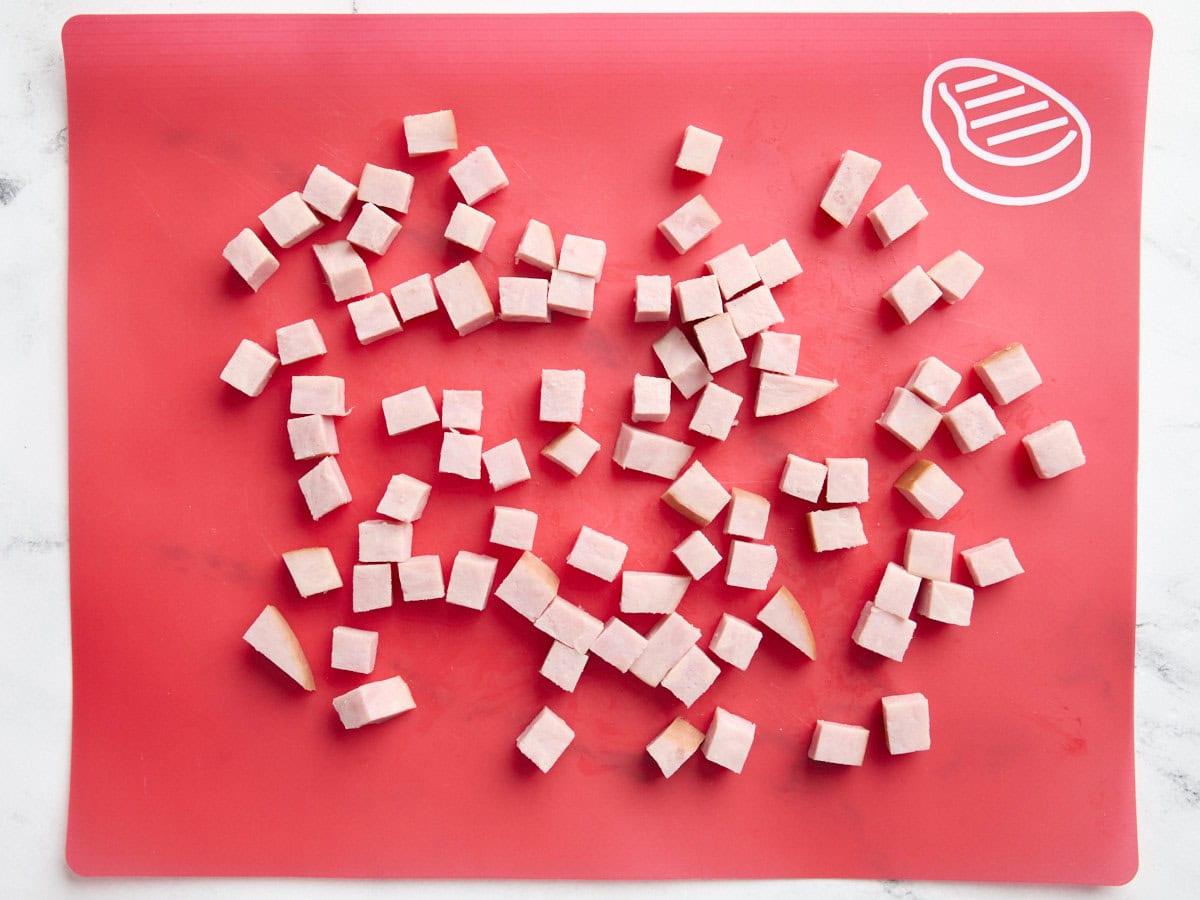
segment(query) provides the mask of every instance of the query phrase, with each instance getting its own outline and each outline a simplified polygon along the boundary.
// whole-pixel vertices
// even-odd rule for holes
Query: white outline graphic
[[[938,150],[947,179],[967,194],[996,205],[1025,206],[1049,202],[1070,193],[1085,180],[1090,169],[1091,149],[1091,126],[1076,106],[1068,99],[1038,79],[1010,66],[979,58],[958,58],[941,63],[931,72],[925,81],[922,100],[922,121],[926,131]],[[1061,106],[1078,125],[1078,130],[1072,127],[1053,146],[1034,154],[1018,157],[1000,155],[979,145],[970,134],[971,129],[1033,114],[1047,109],[1049,104],[1041,101],[968,121],[965,110],[1019,96],[1024,93],[1024,88],[1003,90],[962,103],[951,93],[950,86],[937,80],[948,70],[966,66],[984,69],[994,73],[952,85],[955,94],[995,84],[999,74],[1008,76],[1021,84],[1035,89]],[[969,183],[954,170],[949,146],[933,125],[932,110],[935,83],[938,96],[955,117],[958,141],[970,153],[982,161],[1005,167],[1031,166],[1054,157],[1079,140],[1081,157],[1079,170],[1071,180],[1054,190],[1034,195],[1014,197],[990,192]],[[1070,125],[1071,118],[1061,116],[1024,125],[987,138],[986,145],[992,147],[1035,134],[1052,131]]]

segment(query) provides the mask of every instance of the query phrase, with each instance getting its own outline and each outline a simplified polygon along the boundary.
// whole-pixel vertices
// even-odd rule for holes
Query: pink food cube
[[[715,710],[713,717],[701,746],[701,751],[708,760],[733,772],[741,773],[754,740],[756,727],[753,722],[730,712],[718,706]]]
[[[991,585],[1025,572],[1017,558],[1010,542],[1007,538],[997,538],[987,543],[963,550],[961,554],[976,587],[983,587]]]
[[[279,263],[256,234],[248,228],[244,228],[225,247],[222,255],[253,291],[257,291],[279,267]]]
[[[675,250],[682,255],[710,234],[720,225],[721,221],[715,211],[702,195],[696,195],[659,223],[659,230]]]
[[[364,612],[391,607],[393,603],[393,590],[392,563],[360,563],[353,566],[352,587],[352,608],[354,612]]]
[[[1035,472],[1039,478],[1047,479],[1055,477],[1081,466],[1086,462],[1084,453],[1072,423],[1066,420],[1060,420],[1025,436],[1022,441]]]
[[[930,734],[929,707],[927,698],[921,692],[908,694],[885,696],[881,698],[886,738],[889,752],[894,755],[929,750],[931,745]]]
[[[493,583],[499,560],[489,556],[460,549],[453,560],[449,581],[447,585],[445,599],[447,603],[476,610],[483,610],[491,593]]]
[[[242,339],[219,376],[221,380],[250,397],[260,396],[279,364],[279,360],[262,346],[251,340]]]
[[[575,733],[566,722],[547,707],[543,708],[518,737],[516,743],[518,750],[544,773],[548,773],[575,737]]]
[[[891,398],[885,410],[877,421],[879,425],[911,449],[920,450],[924,448],[935,432],[942,419],[941,413],[914,393],[904,388],[898,387],[893,389]]]
[[[676,718],[669,726],[649,743],[646,748],[647,752],[659,767],[664,777],[670,778],[687,760],[691,758],[703,742],[704,734],[682,718]]]
[[[813,734],[808,753],[809,758],[815,761],[852,766],[861,766],[863,762],[869,735],[868,729],[860,726],[822,720],[818,720]]]
[[[852,634],[853,642],[866,649],[898,662],[902,661],[916,629],[915,621],[889,612],[868,601],[861,612]]]

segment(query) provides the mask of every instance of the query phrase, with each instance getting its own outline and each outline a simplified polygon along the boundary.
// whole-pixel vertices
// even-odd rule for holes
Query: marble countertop
[[[0,595],[5,599],[0,654],[5,689],[0,696],[0,862],[0,893],[10,897],[202,897],[218,890],[230,898],[359,896],[360,882],[276,880],[83,880],[71,875],[64,862],[70,732],[70,670],[67,531],[66,304],[67,145],[65,92],[59,31],[66,18],[79,13],[164,12],[402,12],[422,9],[416,3],[361,0],[252,3],[33,0],[2,5],[0,18],[0,365],[10,419],[0,438]],[[1156,0],[1138,5],[1154,26],[1143,201],[1139,557],[1135,710],[1140,871],[1129,885],[1101,891],[1116,898],[1177,896],[1183,885],[1200,883],[1200,724],[1196,716],[1200,669],[1195,648],[1200,637],[1200,555],[1195,552],[1189,513],[1200,501],[1199,467],[1184,463],[1200,456],[1200,412],[1193,404],[1199,382],[1200,275],[1197,268],[1200,107],[1195,86],[1200,72],[1200,29],[1191,3]],[[872,898],[1062,897],[1098,893],[1093,888],[841,881],[637,884],[389,882],[385,889],[397,896],[607,896],[716,897],[735,893],[749,897],[813,895],[840,900]],[[1109,2],[826,4],[797,1],[754,4],[769,11],[1057,11],[1126,9]],[[732,9],[730,4],[610,2],[586,7],[606,11]],[[509,11],[578,11],[569,2],[531,2],[502,5]],[[444,11],[497,11],[493,4],[460,1]]]

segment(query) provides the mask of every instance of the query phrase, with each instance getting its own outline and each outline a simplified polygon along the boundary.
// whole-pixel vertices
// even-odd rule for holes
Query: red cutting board
[[[69,406],[74,722],[67,860],[81,874],[574,878],[846,877],[1122,883],[1136,871],[1132,722],[1140,183],[1150,27],[1138,14],[1105,15],[329,17],[80,17],[64,27],[70,134]],[[755,250],[787,237],[806,271],[775,292],[790,330],[802,334],[801,373],[839,379],[840,389],[808,409],[760,423],[750,413],[754,382],[743,364],[717,378],[749,399],[729,442],[693,437],[699,459],[725,484],[762,492],[774,504],[767,537],[781,552],[771,589],[787,584],[807,610],[820,648],[814,663],[769,633],[747,672],[727,668],[691,709],[594,659],[571,695],[537,674],[550,640],[494,598],[481,614],[435,601],[353,615],[348,588],[305,600],[292,589],[279,554],[301,546],[330,546],[348,584],[359,521],[371,517],[390,475],[403,471],[435,485],[414,546],[449,563],[459,548],[498,555],[503,576],[517,555],[486,542],[494,502],[540,512],[535,551],[564,576],[560,593],[604,619],[617,611],[619,588],[563,564],[583,524],[628,542],[627,569],[681,571],[669,551],[692,527],[657,499],[667,482],[618,470],[610,459],[635,372],[660,373],[649,345],[666,327],[631,323],[635,274],[701,275],[704,260],[740,242]],[[363,347],[321,280],[310,245],[345,235],[349,219],[278,255],[283,268],[253,295],[220,258],[225,244],[320,163],[355,181],[365,161],[411,171],[418,187],[397,243],[369,266],[377,290],[466,259],[440,237],[456,197],[446,166],[479,144],[493,148],[512,185],[479,205],[499,223],[477,265],[493,293],[528,218],[608,243],[592,320],[559,317],[549,326],[498,323],[460,340],[441,312],[412,322],[403,334]],[[1054,89],[1088,125],[1089,171],[1073,190],[1036,205],[1005,205],[973,195],[952,181],[921,119],[923,86],[938,65],[959,58],[991,60]],[[893,390],[929,354],[967,374],[954,402],[982,389],[970,365],[1013,340],[1025,343],[1045,384],[999,411],[1007,435],[967,456],[941,431],[924,451],[965,488],[965,499],[939,523],[921,518],[891,486],[916,457],[874,424]],[[1027,573],[978,592],[970,628],[921,621],[903,664],[882,659],[849,642],[856,616],[912,526],[954,532],[958,549],[1009,536]],[[520,437],[534,478],[504,492],[436,473],[437,428],[388,438],[379,406],[382,397],[419,385],[485,390],[484,445]],[[313,523],[302,501],[285,431],[291,374],[343,375],[353,412],[337,426],[353,503]],[[818,555],[808,548],[803,503],[776,490],[785,454],[868,457],[872,497],[862,508],[868,546]],[[931,213],[912,233],[883,250],[862,214],[844,230],[816,211],[823,188],[847,146],[884,161],[863,212],[910,183]],[[345,623],[380,631],[377,677],[404,676],[418,707],[385,724],[344,732],[329,701],[367,679],[328,668],[331,628]],[[666,781],[643,747],[678,714],[704,730],[718,704],[757,723],[757,737],[740,776],[696,757]],[[589,382],[583,425],[603,450],[575,480],[537,454],[558,429],[535,419],[540,368],[585,368]],[[274,348],[274,329],[312,316],[326,337],[327,356],[281,370],[256,400],[239,395],[216,378],[241,338]],[[903,326],[879,296],[901,274],[961,248],[987,267],[970,297]],[[266,602],[281,608],[313,663],[318,691],[300,691],[240,639]],[[892,758],[883,743],[880,696],[915,690],[930,698],[933,749]],[[1019,438],[1061,417],[1075,422],[1088,463],[1051,482],[1034,478]],[[709,638],[723,610],[752,620],[769,593],[724,587],[719,569],[691,587],[679,610]],[[549,774],[540,774],[513,747],[516,736],[545,704],[573,725],[577,738]],[[866,725],[872,734],[861,769],[811,763],[805,753],[817,718]],[[656,233],[656,222],[700,191],[724,219],[714,235],[681,257]],[[458,117],[458,152],[410,160],[401,139],[401,116],[448,108]],[[725,136],[715,172],[707,179],[673,170],[674,155],[688,123]],[[1013,195],[1063,172],[963,165]],[[692,402],[678,398],[663,433],[685,438]],[[1049,135],[992,148],[1009,157]],[[719,519],[706,532],[725,552]]]

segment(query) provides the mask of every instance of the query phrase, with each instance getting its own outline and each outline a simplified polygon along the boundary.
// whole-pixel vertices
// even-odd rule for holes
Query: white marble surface
[[[67,541],[65,321],[67,172],[64,81],[59,31],[66,18],[84,12],[394,12],[429,9],[425,4],[373,1],[265,3],[10,0],[0,5],[0,370],[8,419],[0,434],[0,673],[0,895],[8,897],[203,897],[218,891],[230,898],[359,896],[363,882],[288,880],[80,880],[71,875],[63,862],[70,732],[70,671]],[[1200,883],[1200,726],[1196,714],[1200,667],[1195,649],[1200,638],[1200,556],[1195,549],[1194,511],[1200,504],[1196,458],[1200,457],[1200,353],[1200,275],[1197,268],[1200,107],[1200,29],[1192,2],[1161,0],[1140,4],[1155,28],[1147,131],[1143,229],[1139,584],[1136,687],[1137,779],[1141,868],[1129,886],[1106,889],[825,881],[646,885],[392,882],[370,886],[397,896],[510,896],[629,897],[818,896],[842,900],[869,898],[1063,897],[1096,894],[1118,897],[1181,897]],[[790,3],[757,3],[754,8],[777,11],[932,11],[1125,9],[1122,3]],[[733,9],[733,4],[609,2],[586,7],[614,11]],[[561,0],[503,4],[510,11],[578,11]],[[452,3],[446,11],[497,11],[493,3]]]

